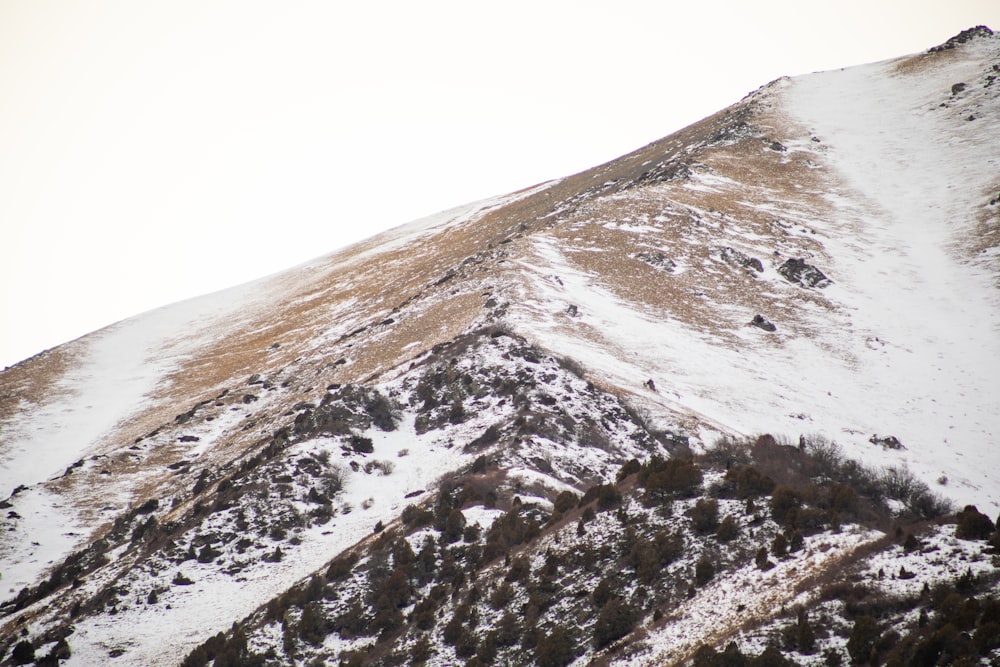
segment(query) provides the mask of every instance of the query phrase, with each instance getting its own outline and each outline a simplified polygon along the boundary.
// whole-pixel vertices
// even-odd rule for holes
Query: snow
[[[615,665],[643,665],[673,663],[681,656],[689,655],[703,643],[711,644],[712,638],[724,636],[753,619],[769,618],[776,609],[793,603],[797,596],[796,588],[820,567],[880,535],[874,531],[853,527],[838,534],[824,534],[809,543],[804,553],[785,560],[780,560],[768,571],[762,572],[752,565],[745,566],[724,577],[713,580],[692,599],[679,605],[659,627],[648,628],[649,653],[611,662]]]
[[[1000,476],[994,447],[1000,432],[1000,297],[996,285],[997,268],[982,257],[964,257],[960,248],[969,246],[1000,161],[1000,134],[983,131],[1000,125],[1000,107],[993,89],[969,100],[951,99],[951,84],[963,80],[978,95],[984,63],[1000,57],[1000,40],[981,40],[913,76],[902,74],[899,60],[779,81],[761,94],[793,128],[782,156],[807,154],[811,165],[829,172],[813,209],[769,191],[767,200],[742,204],[775,216],[788,233],[819,245],[823,269],[834,281],[821,294],[831,308],[803,299],[795,304],[801,325],[798,333],[782,327],[765,337],[752,326],[729,331],[736,341],[697,329],[683,319],[622,298],[614,285],[633,279],[626,270],[610,274],[581,269],[561,237],[540,232],[530,237],[531,251],[519,263],[527,278],[522,300],[511,309],[510,320],[541,345],[579,360],[590,372],[626,392],[662,420],[696,418],[700,430],[741,435],[769,432],[795,438],[800,434],[820,434],[845,446],[848,455],[875,465],[907,467],[935,490],[960,504],[977,503],[990,515],[1000,510]],[[716,212],[687,208],[700,225],[725,223],[727,236],[752,246],[761,239]],[[607,229],[640,229],[624,222],[630,201],[651,196],[629,191],[617,194],[619,219],[595,219]],[[767,265],[757,279],[761,290],[780,295],[795,290]],[[727,180],[698,169],[685,190],[716,191]],[[718,302],[713,317],[723,321],[749,322],[755,312]],[[874,434],[897,436],[905,450],[885,450],[868,442]],[[563,313],[568,304],[576,305],[580,316],[569,323]],[[647,378],[655,380],[656,393],[640,387]],[[711,275],[712,265],[697,269]]]
[[[991,513],[1000,508],[994,446],[1000,434],[1000,300],[991,268],[962,256],[956,248],[963,238],[973,234],[982,196],[996,176],[1000,144],[995,133],[984,133],[984,127],[1000,124],[1000,104],[976,105],[976,121],[965,120],[970,110],[940,106],[955,82],[975,82],[982,74],[984,54],[1000,55],[998,40],[977,40],[919,76],[903,76],[894,61],[801,77],[788,82],[782,94],[790,113],[821,140],[826,149],[817,157],[832,166],[844,185],[832,200],[838,217],[852,234],[831,235],[824,245],[838,264],[839,299],[852,316],[857,341],[864,340],[869,352],[858,350],[863,366],[853,389],[884,416],[882,429],[891,429],[909,449],[905,462],[928,481],[945,474],[953,484],[941,491],[961,502],[989,502]],[[959,100],[946,99],[944,103],[962,107]]]
[[[254,563],[234,577],[211,564],[187,561],[177,569],[195,582],[190,586],[172,586],[155,606],[139,604],[121,609],[114,615],[92,616],[77,622],[70,665],[101,664],[112,649],[125,649],[130,664],[164,664],[177,656],[188,652],[212,634],[228,629],[234,619],[246,617],[261,604],[322,567],[337,554],[371,535],[377,522],[389,523],[413,500],[405,497],[408,493],[430,487],[441,474],[465,458],[429,434],[422,437],[415,433],[412,415],[394,432],[372,430],[364,434],[373,439],[374,451],[369,460],[387,460],[396,463],[391,474],[355,472],[348,475],[343,493],[337,503],[354,508],[349,514],[339,514],[328,523],[309,527],[295,535],[302,543],[294,547],[281,543],[285,558],[277,563]],[[289,455],[331,448],[329,439],[321,438],[297,444],[289,451]],[[158,584],[156,578],[149,578],[148,584],[133,585],[132,589],[149,590]],[[171,642],[163,642],[163,627],[170,627]],[[398,451],[409,448],[407,457],[398,458]]]

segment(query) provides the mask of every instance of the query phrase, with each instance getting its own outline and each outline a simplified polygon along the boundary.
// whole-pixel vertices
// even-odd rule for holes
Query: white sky
[[[0,0],[0,367],[139,312],[273,273],[423,215],[586,169],[648,143],[726,106],[776,77],[869,62],[925,49],[976,23],[1000,29],[1000,3],[995,0],[695,1],[521,1],[254,2],[249,0]]]

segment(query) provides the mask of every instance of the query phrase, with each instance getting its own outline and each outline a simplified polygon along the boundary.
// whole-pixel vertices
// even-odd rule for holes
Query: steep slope
[[[425,575],[406,570],[412,589],[393,604],[423,628],[440,665],[461,657],[442,622],[417,619],[415,608],[450,571],[454,600],[427,607],[442,620],[474,612],[497,632],[502,618],[471,598],[499,587],[519,549],[551,586],[585,591],[599,582],[546,557],[576,542],[580,528],[560,522],[596,509],[598,551],[580,568],[639,568],[643,556],[613,553],[637,534],[653,543],[672,534],[690,548],[668,575],[614,589],[634,618],[626,633],[572,654],[580,660],[674,661],[758,626],[780,605],[808,602],[800,587],[878,539],[889,524],[941,516],[944,506],[928,489],[995,515],[1000,508],[1000,478],[992,451],[1000,426],[1000,330],[998,242],[1000,238],[1000,38],[977,28],[930,52],[857,68],[774,81],[732,107],[636,152],[582,174],[439,214],[255,283],[138,316],[28,360],[0,374],[0,489],[10,493],[0,546],[4,655],[24,635],[44,654],[67,642],[78,665],[124,655],[131,665],[174,662],[238,620],[253,649],[279,663],[295,654],[386,660],[416,650],[418,637],[394,615],[361,614],[365,628],[350,627],[347,604],[378,606],[378,586],[406,557],[401,538],[418,554],[429,536],[442,545]],[[754,549],[805,527],[784,522],[767,493],[754,493],[766,511],[740,513],[747,498],[720,485],[740,447],[719,461],[718,438],[737,438],[748,448],[764,432],[783,434],[815,459],[833,439],[852,457],[890,472],[855,475],[847,465],[766,468],[771,457],[797,460],[796,448],[760,449],[743,464],[759,466],[816,514],[807,531],[806,560],[783,560],[760,596],[720,599],[752,580]],[[694,453],[700,482],[651,501],[647,472],[621,467],[631,459],[685,461]],[[711,497],[748,535],[731,550],[691,517],[700,496]],[[555,633],[554,618],[573,612],[579,633],[600,633],[598,610],[561,597],[537,615],[538,632]],[[324,571],[317,587],[350,578],[338,595],[293,593],[303,579]],[[324,635],[284,639],[282,626],[300,629],[310,603]],[[484,559],[494,527],[520,525],[520,537]],[[697,561],[717,558],[718,583],[689,587]],[[831,481],[854,488],[864,502],[840,508]],[[565,492],[620,494],[606,505],[595,496],[577,506]],[[698,617],[725,608],[728,620],[710,632]],[[357,554],[342,574],[327,567],[340,553]],[[516,663],[536,654],[529,640],[522,649],[504,648]],[[621,636],[638,649],[606,655]],[[628,635],[641,617],[647,644]],[[473,593],[464,578],[482,577],[483,590]],[[414,525],[415,511],[433,516]]]

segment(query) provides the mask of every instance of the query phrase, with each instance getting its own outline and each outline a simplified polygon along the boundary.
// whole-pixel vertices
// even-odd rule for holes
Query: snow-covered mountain
[[[947,608],[922,588],[966,577],[962,594],[996,597],[997,570],[989,539],[1000,498],[1000,38],[978,27],[925,52],[876,64],[774,81],[712,117],[590,171],[442,213],[252,284],[145,313],[31,358],[0,374],[0,491],[5,515],[0,543],[0,657],[102,665],[110,655],[130,664],[283,664],[294,662],[477,664],[711,664],[713,647],[764,655],[767,645],[803,663],[881,655],[909,660],[942,629]],[[882,641],[894,631],[902,649],[852,639],[871,618]],[[972,616],[973,629],[1000,622],[985,602]],[[988,632],[953,626],[993,652]],[[947,504],[983,510],[957,517]],[[874,593],[895,603],[865,606]]]

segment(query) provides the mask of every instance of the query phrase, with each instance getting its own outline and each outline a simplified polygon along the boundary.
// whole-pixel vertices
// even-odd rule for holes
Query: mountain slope
[[[768,473],[826,515],[805,562],[781,561],[766,592],[748,601],[725,593],[746,585],[753,549],[786,529],[779,517],[746,511],[745,544],[720,549],[712,532],[686,532],[699,494],[713,497],[734,518],[746,499],[712,487],[726,477],[713,443],[773,432],[801,442],[813,458],[833,439],[851,456],[993,516],[1000,510],[1000,479],[992,450],[1000,429],[1000,329],[998,244],[1000,224],[1000,38],[978,28],[930,52],[856,68],[775,81],[712,117],[591,171],[433,216],[255,283],[137,316],[18,364],[0,374],[0,479],[8,512],[0,542],[5,648],[12,648],[22,626],[43,654],[65,639],[79,665],[122,654],[132,665],[171,662],[242,619],[253,647],[278,659],[306,649],[282,638],[272,605],[294,610],[288,591],[350,548],[360,559],[350,587],[315,613],[339,619],[352,591],[377,607],[371,587],[392,572],[382,553],[404,537],[417,554],[428,535],[449,545],[447,520],[481,527],[462,540],[485,550],[497,516],[538,533],[524,549],[540,572],[556,545],[575,542],[576,524],[560,524],[558,497],[619,480],[618,523],[598,512],[598,542],[676,535],[692,555],[646,592],[630,584],[617,595],[648,615],[648,645],[623,657],[639,664],[680,659],[744,631],[746,607],[764,613],[803,598],[799,586],[877,540],[890,522],[937,517],[942,507],[930,492],[878,495],[858,486],[866,510],[834,511],[797,484],[862,484],[835,465],[822,483],[806,458],[793,476],[782,465]],[[705,480],[677,497],[659,514],[650,509],[648,475],[621,468],[632,458],[705,456],[696,461]],[[342,627],[320,643],[329,655],[371,646],[371,635]],[[556,632],[545,619],[572,610],[581,620],[577,632],[596,632],[596,613],[568,600],[541,614],[539,632]],[[719,589],[686,587],[699,556],[720,558]],[[462,570],[492,583],[511,564],[478,559]],[[399,519],[408,504],[441,513],[428,529]],[[728,605],[730,619],[710,634],[698,615]],[[440,662],[455,659],[442,627],[430,624]],[[415,597],[430,596],[438,570],[426,579],[408,570]],[[551,564],[566,586],[587,590],[585,579]],[[744,464],[766,469],[766,440]],[[405,633],[386,646],[412,652],[416,639]],[[601,644],[577,655],[580,661],[608,659]],[[288,622],[299,628],[311,599],[299,605]],[[593,562],[618,567],[610,555],[597,553]],[[438,616],[460,612],[438,600]],[[629,528],[628,515],[643,516],[642,527]]]

